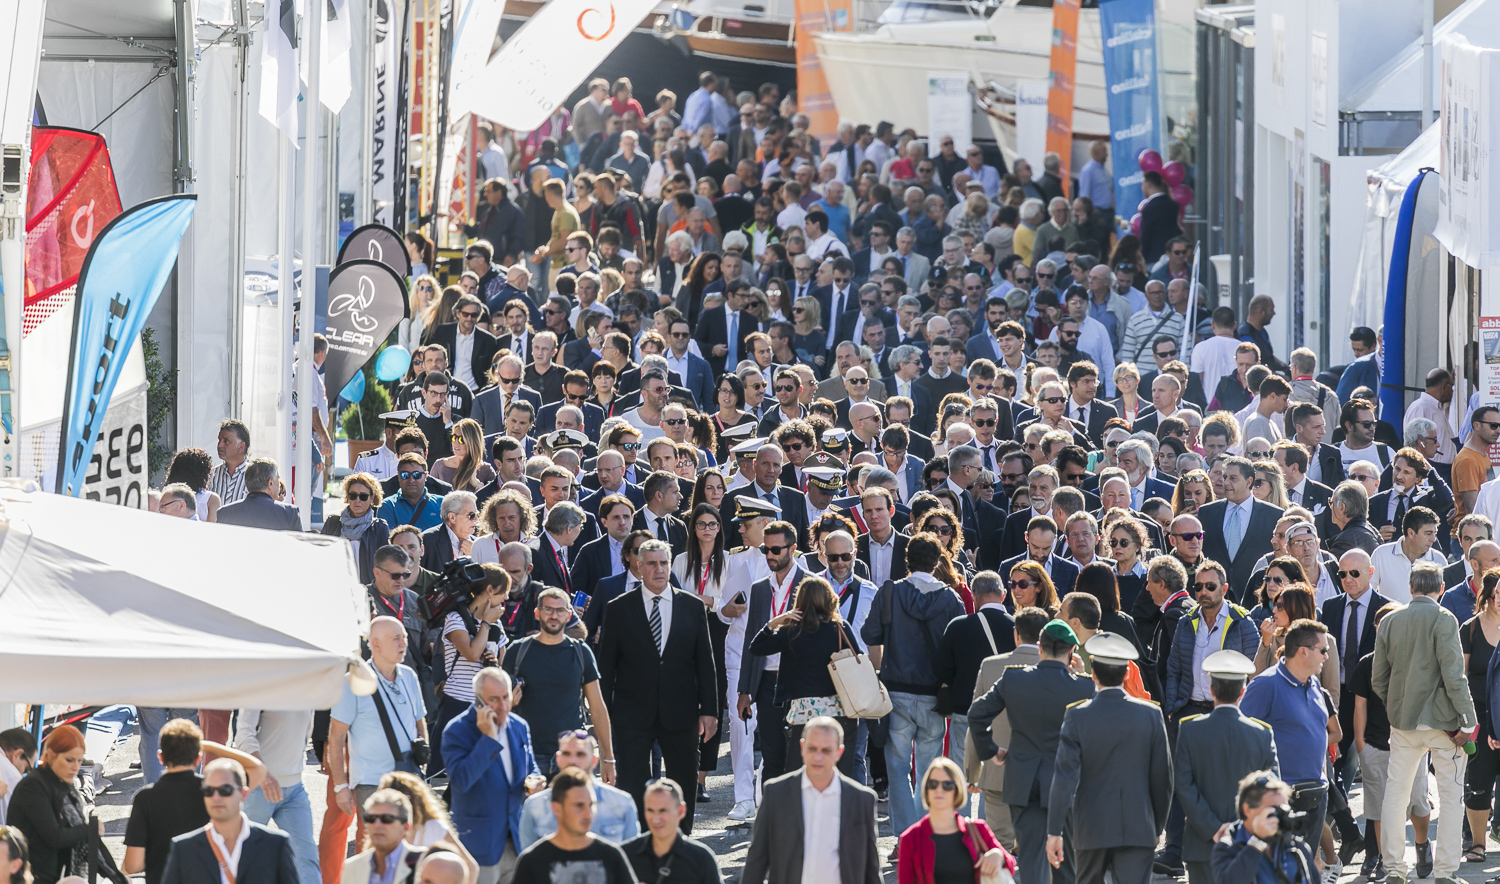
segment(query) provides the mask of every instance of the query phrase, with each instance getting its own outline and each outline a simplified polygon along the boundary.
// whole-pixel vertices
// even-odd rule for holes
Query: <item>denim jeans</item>
[[[272,822],[291,839],[300,884],[318,884],[321,880],[318,851],[314,838],[311,805],[303,783],[299,782],[290,786],[282,786],[282,799],[276,803],[268,802],[261,787],[254,789],[246,797],[243,809],[249,819],[262,825]]]
[[[925,815],[913,788],[912,773],[915,758],[915,776],[918,782],[934,758],[941,754],[946,719],[935,712],[936,697],[891,691],[890,696],[893,708],[889,719],[889,734],[885,748],[889,786],[889,806],[893,829],[899,835]]]
[[[137,707],[137,721],[140,727],[139,754],[143,778],[146,784],[153,784],[161,777],[165,768],[157,756],[159,748],[159,733],[168,721],[178,718],[184,718],[197,722],[197,709],[178,709],[159,707]]]

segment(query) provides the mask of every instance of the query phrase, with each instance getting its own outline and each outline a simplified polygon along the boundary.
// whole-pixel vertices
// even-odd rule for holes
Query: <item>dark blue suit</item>
[[[988,332],[982,331],[966,340],[965,349],[971,363],[979,358],[988,359],[998,364],[1003,357],[996,346],[990,339]]]
[[[250,831],[243,846],[236,881],[246,884],[298,884],[295,858],[290,839],[285,833],[251,822]],[[219,865],[204,829],[197,828],[174,837],[161,880],[164,884],[196,884],[220,881]]]
[[[300,515],[296,507],[278,502],[263,492],[252,492],[242,501],[222,507],[218,514],[218,523],[273,530],[302,531]]]
[[[1340,402],[1348,402],[1356,388],[1363,386],[1368,387],[1379,395],[1381,373],[1377,349],[1376,351],[1354,360],[1347,365],[1338,383],[1336,391]]]
[[[700,409],[712,409],[715,403],[715,376],[709,363],[703,358],[689,352],[684,357],[686,361],[686,373],[681,379],[681,385],[694,395]]]
[[[633,507],[638,510],[645,505],[643,488],[627,481],[622,483],[619,491],[607,491],[601,488],[596,489],[581,499],[579,504],[588,514],[598,518],[599,506],[605,496],[617,493],[622,494],[630,500]]]
[[[508,715],[504,726],[505,746],[510,762],[510,777],[500,757],[501,743],[484,735],[477,726],[477,709],[472,705],[445,726],[442,742],[444,758],[450,778],[452,823],[462,843],[480,865],[498,865],[509,841],[520,852],[518,839],[521,809],[526,797],[524,782],[527,776],[540,773],[534,758],[529,725],[515,713]]]
[[[559,409],[568,402],[560,400],[541,407],[537,414],[533,432],[540,436],[544,436],[553,432],[556,426],[556,416]],[[584,433],[591,439],[597,440],[600,436],[600,431],[605,418],[603,411],[599,406],[585,402],[581,407],[584,417]]]

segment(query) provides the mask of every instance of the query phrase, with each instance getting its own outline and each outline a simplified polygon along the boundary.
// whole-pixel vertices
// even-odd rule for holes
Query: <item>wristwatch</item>
[[[1252,835],[1247,840],[1248,845],[1263,853],[1268,853],[1270,850],[1270,845],[1256,836]]]
[[[335,793],[341,792],[350,788],[350,784],[346,782],[335,785],[334,789]]]

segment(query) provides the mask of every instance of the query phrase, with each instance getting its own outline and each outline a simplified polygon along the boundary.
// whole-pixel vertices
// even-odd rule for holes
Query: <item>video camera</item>
[[[486,577],[484,568],[467,556],[456,558],[445,566],[438,580],[434,582],[423,597],[424,605],[429,613],[429,623],[441,623],[449,611],[463,608],[484,590]]]

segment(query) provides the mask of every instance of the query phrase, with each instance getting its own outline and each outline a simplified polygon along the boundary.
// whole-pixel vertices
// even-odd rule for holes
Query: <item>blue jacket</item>
[[[450,777],[452,822],[462,842],[480,865],[499,864],[508,841],[514,842],[517,854],[521,849],[519,837],[522,807],[526,797],[524,779],[531,774],[541,774],[534,759],[529,727],[525,721],[513,713],[507,717],[505,729],[513,778],[507,782],[504,766],[499,757],[501,743],[484,735],[477,726],[477,708],[471,704],[463,714],[451,720],[443,730],[443,755]]]
[[[1353,391],[1360,386],[1365,386],[1379,393],[1381,372],[1381,367],[1378,361],[1379,349],[1375,352],[1351,361],[1346,367],[1340,378],[1336,391],[1340,402],[1347,402],[1352,396]]]
[[[1192,670],[1197,630],[1204,626],[1199,606],[1194,606],[1181,619],[1174,633],[1171,651],[1168,659],[1161,706],[1165,714],[1170,715],[1182,708],[1191,700],[1194,678]],[[1227,600],[1223,602],[1228,609],[1226,626],[1215,647],[1210,647],[1210,652],[1226,649],[1236,650],[1253,660],[1260,641],[1259,631],[1246,609]]]

